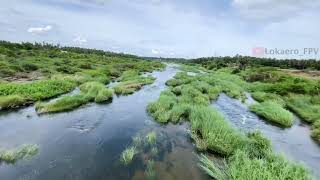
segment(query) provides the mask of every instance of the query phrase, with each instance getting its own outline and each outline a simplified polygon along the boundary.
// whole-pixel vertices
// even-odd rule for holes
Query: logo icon
[[[263,47],[254,47],[252,50],[252,55],[255,56],[264,56],[265,54],[265,48]]]

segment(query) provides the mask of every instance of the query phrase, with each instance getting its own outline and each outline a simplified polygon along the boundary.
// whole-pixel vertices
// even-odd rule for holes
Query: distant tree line
[[[284,68],[292,68],[301,70],[305,69],[309,69],[320,70],[320,61],[313,59],[306,59],[302,60],[298,59],[286,59],[282,60],[271,58],[262,58],[246,56],[239,56],[231,57],[227,56],[225,57],[210,57],[194,59],[190,60],[189,62],[200,64],[210,69],[217,68],[225,67],[229,66],[236,65],[241,69],[243,69],[247,66],[266,66]]]
[[[30,51],[45,50],[50,51],[53,56],[56,51],[56,53],[60,53],[62,51],[77,53],[82,54],[92,54],[110,56],[134,58],[137,58],[137,56],[128,54],[121,53],[117,53],[106,51],[101,50],[84,48],[76,47],[65,47],[58,44],[56,45],[43,42],[44,43],[36,43],[38,42],[32,43],[28,42],[16,43],[5,41],[0,41],[0,53],[3,53],[7,55],[12,56],[18,55],[15,51],[25,50]]]

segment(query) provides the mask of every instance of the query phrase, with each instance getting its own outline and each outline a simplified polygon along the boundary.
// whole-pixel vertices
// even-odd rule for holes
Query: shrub
[[[39,68],[38,67],[36,64],[30,63],[24,63],[21,65],[24,70],[29,72],[30,71],[35,71]]]

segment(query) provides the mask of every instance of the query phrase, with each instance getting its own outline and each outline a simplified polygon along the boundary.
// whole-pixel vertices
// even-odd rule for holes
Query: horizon
[[[232,56],[239,55],[246,56],[255,56],[280,59],[319,59],[320,53],[318,53],[320,36],[316,31],[320,13],[316,11],[320,6],[320,1],[312,2],[299,0],[278,2],[274,0],[255,1],[251,0],[233,0],[211,1],[207,0],[197,1],[188,0],[184,1],[178,0],[174,1],[162,0],[136,0],[132,1],[124,0],[73,0],[68,2],[61,0],[27,0],[23,2],[14,0],[4,3],[0,8],[0,36],[2,40],[14,42],[43,42],[68,46],[96,49],[113,52],[120,52],[145,57],[190,58]],[[292,52],[299,51],[298,53],[272,54],[268,53],[267,49]],[[254,54],[262,51],[258,48],[264,48],[264,54]],[[304,49],[313,49],[312,51]]]

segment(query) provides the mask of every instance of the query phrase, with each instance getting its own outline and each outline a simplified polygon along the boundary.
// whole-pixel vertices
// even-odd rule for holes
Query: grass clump
[[[131,163],[134,158],[134,157],[137,153],[136,147],[135,146],[131,146],[133,147],[130,147],[124,150],[121,155],[120,157],[120,161],[125,165],[127,165]]]
[[[162,92],[161,93],[159,99],[155,102],[148,104],[147,109],[147,110],[158,122],[162,123],[166,123],[170,120],[171,114],[171,110],[176,103],[177,103],[177,99],[175,95],[172,92],[168,91],[164,91]]]
[[[210,150],[222,155],[229,155],[233,153],[236,149],[243,145],[245,137],[231,126],[217,110],[211,107],[199,106],[194,106],[191,110],[189,118],[191,125],[192,130],[198,134],[198,136],[206,142],[208,150]]]
[[[1,109],[5,109],[16,108],[22,106],[28,103],[27,99],[19,95],[10,95],[6,96],[0,96],[0,111]]]
[[[320,120],[317,121],[313,124],[311,129],[312,129],[311,137],[317,142],[320,143]]]
[[[279,95],[271,93],[267,93],[258,91],[256,92],[254,92],[253,91],[252,96],[256,101],[261,102],[267,101],[271,100],[276,102],[278,104],[285,107],[286,103]]]
[[[36,104],[36,109],[38,113],[47,113],[62,112],[72,110],[85,104],[89,101],[89,97],[86,96],[82,94],[77,94],[79,95],[67,96],[63,97],[51,103],[40,103],[40,102]]]
[[[227,180],[245,180],[249,179],[256,180],[266,179],[271,180],[275,179],[284,180],[290,179],[291,180],[306,180],[313,179],[310,175],[308,170],[304,168],[304,165],[294,163],[283,158],[283,157],[274,155],[267,158],[251,158],[243,151],[237,150],[234,155],[227,159],[227,164],[224,166],[220,166],[215,164],[209,159],[204,155],[200,157],[200,167],[210,176],[216,179]]]
[[[319,97],[315,96],[301,95],[295,95],[291,94],[286,100],[288,107],[296,113],[305,121],[309,123],[312,123],[317,121],[320,120],[320,101],[318,101]]]
[[[112,90],[111,90],[107,88],[102,84],[98,82],[88,82],[80,86],[80,88],[81,92],[78,94],[70,96],[66,96],[59,99],[53,102],[45,103],[37,103],[36,105],[36,109],[38,113],[48,113],[59,112],[68,111],[76,108],[93,101],[97,103],[100,103],[105,102],[111,100],[113,95]]]
[[[191,106],[188,104],[183,104],[179,103],[174,106],[173,107],[170,112],[170,118],[171,122],[176,123],[177,123],[182,119],[184,119],[188,117],[189,115]]]
[[[36,145],[31,145],[25,144],[27,145],[23,145],[16,149],[8,150],[0,150],[0,162],[2,161],[8,163],[14,163],[19,160],[25,158],[31,157],[38,153],[38,146]]]
[[[148,160],[146,164],[146,168],[144,173],[146,177],[147,180],[154,180],[156,177],[155,166],[154,168],[155,164],[153,160]]]
[[[275,102],[271,101],[267,101],[249,106],[249,109],[253,112],[254,112],[258,115],[264,118],[268,121],[278,124],[284,127],[290,127],[292,126],[294,121],[294,117],[293,114],[285,109],[280,105]]]
[[[156,132],[152,131],[153,132],[149,132],[146,136],[146,141],[149,145],[153,145],[157,143],[156,142],[157,137]]]
[[[155,81],[155,78],[150,76],[144,77],[139,75],[138,72],[134,71],[128,71],[124,72],[123,76],[120,77],[120,81],[122,81],[114,87],[114,90],[117,95],[125,95],[132,94],[137,91],[141,89],[144,85],[151,84]]]

